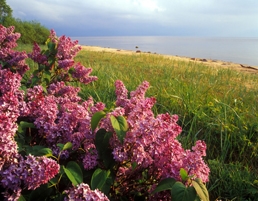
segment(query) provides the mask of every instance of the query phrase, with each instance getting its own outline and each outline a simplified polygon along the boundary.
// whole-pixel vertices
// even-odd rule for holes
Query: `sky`
[[[59,36],[64,35],[72,37],[83,36],[198,36],[202,37],[206,36],[217,37],[258,37],[258,0],[6,0],[6,3],[13,9],[13,17],[28,21],[37,21],[49,29],[53,29]]]

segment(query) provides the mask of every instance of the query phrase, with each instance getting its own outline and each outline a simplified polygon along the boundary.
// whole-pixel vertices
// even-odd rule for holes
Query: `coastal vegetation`
[[[182,134],[177,137],[185,148],[189,148],[198,140],[204,140],[207,145],[207,157],[205,158],[211,170],[210,175],[210,181],[207,185],[211,200],[219,199],[224,200],[257,200],[258,194],[258,105],[258,92],[257,88],[258,80],[258,73],[245,72],[221,67],[208,67],[207,65],[189,61],[172,60],[161,55],[149,54],[122,54],[107,52],[98,52],[82,50],[75,59],[84,65],[93,68],[92,74],[97,76],[99,80],[87,86],[81,86],[81,90],[80,95],[84,98],[92,94],[95,101],[103,101],[111,107],[115,99],[114,88],[114,81],[118,79],[123,81],[127,87],[129,91],[135,88],[142,80],[149,80],[151,87],[147,92],[147,96],[154,97],[158,100],[153,109],[156,115],[157,114],[166,112],[179,115],[179,124],[183,129]]]
[[[210,169],[209,180],[206,185],[211,200],[257,200],[258,194],[258,106],[257,73],[242,72],[232,69],[213,67],[191,61],[185,61],[175,60],[158,55],[141,53],[135,54],[121,54],[109,52],[98,52],[82,50],[73,59],[81,64],[62,75],[62,69],[74,64],[71,60],[75,54],[69,55],[62,52],[63,60],[70,58],[69,62],[65,61],[59,63],[60,58],[55,57],[60,49],[48,40],[48,46],[41,45],[42,53],[37,49],[33,50],[32,45],[22,44],[36,41],[40,44],[44,44],[48,35],[49,31],[36,22],[23,22],[12,17],[8,8],[6,13],[2,14],[1,24],[17,26],[15,32],[19,32],[25,36],[15,50],[20,52],[25,51],[29,53],[34,52],[26,61],[30,69],[20,73],[16,65],[24,67],[18,62],[26,58],[24,53],[17,54],[1,55],[1,75],[8,74],[6,69],[15,74],[23,74],[22,87],[28,97],[25,101],[33,103],[33,87],[41,85],[46,99],[50,97],[47,91],[49,86],[62,80],[70,79],[72,74],[75,79],[69,85],[80,88],[79,96],[84,101],[88,101],[91,96],[94,103],[105,103],[105,108],[94,116],[91,126],[96,129],[101,119],[116,108],[117,94],[116,80],[121,80],[129,92],[134,91],[139,86],[146,87],[146,97],[154,97],[157,101],[149,111],[157,118],[160,114],[178,115],[177,125],[183,130],[174,140],[182,143],[182,150],[190,149],[195,146],[196,142],[204,141],[207,147],[205,161]],[[79,173],[83,167],[70,159],[75,160],[79,151],[87,149],[84,147],[75,153],[70,142],[61,141],[57,146],[60,152],[54,153],[46,146],[45,137],[42,130],[39,119],[31,114],[29,118],[20,117],[17,121],[19,128],[15,136],[18,147],[19,160],[25,163],[18,168],[25,168],[36,162],[40,167],[44,163],[52,164],[52,174],[60,169],[54,161],[58,162],[62,168],[58,174],[59,178],[50,179],[53,175],[48,175],[50,182],[43,186],[40,180],[31,183],[23,178],[20,185],[28,185],[28,191],[23,191],[20,200],[33,200],[37,193],[45,191],[53,196],[53,191],[48,191],[54,187],[57,193],[63,187],[64,183],[70,183],[74,186],[82,182],[80,176],[76,177],[73,173]],[[106,191],[110,177],[109,172],[97,169],[94,173],[89,171],[83,180],[90,181],[87,177],[92,176],[91,185]],[[125,130],[116,130],[117,122],[120,127],[127,127],[125,121],[129,116],[116,118],[111,118],[113,128],[117,133],[124,134]],[[7,159],[0,167],[6,168],[0,175],[2,181],[9,182],[5,177],[10,167],[14,167],[13,161]],[[142,178],[132,185],[140,184],[144,186],[141,182],[149,182],[147,171],[141,169]],[[9,100],[6,96],[8,86],[2,85],[0,96],[2,102]],[[180,173],[182,181],[187,181],[192,179],[190,175],[182,169]],[[82,70],[81,65],[92,68],[91,81],[88,80],[88,74]],[[126,190],[121,187],[114,186],[113,192],[118,198],[120,193]],[[104,170],[111,164],[102,157],[103,163],[101,167]],[[139,170],[134,162],[125,166]],[[104,182],[103,186],[98,186],[98,175]],[[65,197],[61,194],[53,198],[54,201]],[[143,199],[144,193],[137,195],[133,192],[138,199]],[[108,132],[101,130],[97,135],[104,134],[109,136]],[[86,76],[84,83],[80,83],[80,76]],[[106,146],[104,150],[97,146],[98,151],[110,151]],[[43,35],[35,34],[36,26]],[[56,66],[57,70],[52,73],[50,66]],[[148,81],[149,89],[141,83]],[[82,75],[76,75],[75,70],[81,71]],[[75,193],[77,189],[70,189],[70,194]],[[82,190],[90,187],[81,185]],[[74,43],[69,43],[68,47],[73,47]],[[30,180],[40,175],[34,174]],[[49,58],[40,57],[41,53]],[[72,131],[77,132],[79,125]],[[52,38],[58,45],[58,39]],[[1,124],[5,119],[1,115]],[[11,55],[18,60],[11,60]],[[44,155],[50,158],[39,158]],[[33,34],[40,38],[32,38]],[[91,83],[97,76],[98,80]],[[124,137],[118,137],[123,142]],[[3,75],[2,80],[8,79]],[[3,42],[1,48],[7,44]],[[61,103],[58,107],[65,107]],[[15,40],[9,40],[10,44]],[[46,65],[45,61],[52,65]],[[39,136],[34,135],[42,132]],[[35,190],[33,194],[30,190]],[[70,77],[65,76],[67,73]]]

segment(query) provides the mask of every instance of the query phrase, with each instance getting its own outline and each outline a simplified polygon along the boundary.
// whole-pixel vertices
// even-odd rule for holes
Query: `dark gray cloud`
[[[139,35],[167,35],[208,36],[258,36],[258,0],[208,0],[204,1],[200,0],[175,0],[171,1],[167,0],[96,0],[92,1],[86,0],[85,1],[77,0],[70,1],[66,0],[24,0],[20,1],[14,0],[7,0],[6,3],[12,7],[14,16],[23,20],[36,20],[48,28],[56,31],[58,35],[79,36]]]

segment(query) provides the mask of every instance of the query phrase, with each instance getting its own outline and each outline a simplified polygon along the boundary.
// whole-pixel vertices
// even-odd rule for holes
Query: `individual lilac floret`
[[[109,200],[106,195],[97,189],[95,190],[91,190],[88,184],[82,183],[77,186],[69,189],[69,190],[66,191],[67,195],[67,197],[65,197],[64,201],[109,201]]]

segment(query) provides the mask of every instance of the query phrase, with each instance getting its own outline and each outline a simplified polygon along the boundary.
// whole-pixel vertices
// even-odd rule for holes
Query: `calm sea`
[[[135,51],[137,45],[139,50],[147,52],[149,51],[153,53],[183,56],[190,57],[202,58],[232,62],[237,63],[254,66],[258,66],[258,37],[247,38],[243,38],[217,37],[184,37],[162,36],[117,36],[115,37],[72,37],[73,40],[78,39],[80,45],[84,45],[97,46],[121,49],[127,50],[131,50]]]

